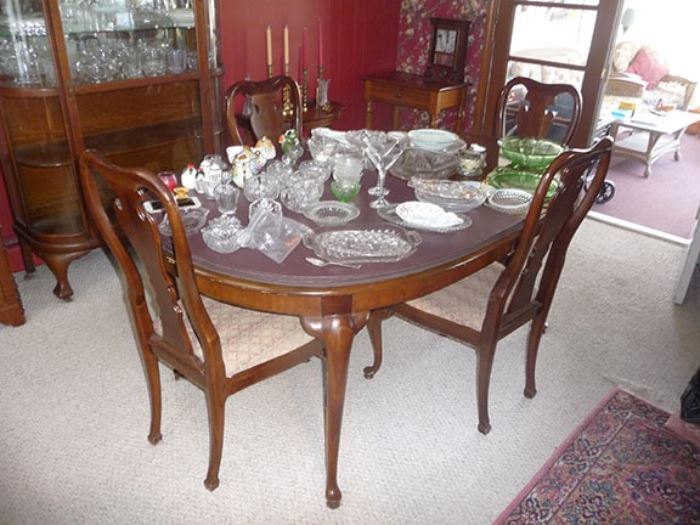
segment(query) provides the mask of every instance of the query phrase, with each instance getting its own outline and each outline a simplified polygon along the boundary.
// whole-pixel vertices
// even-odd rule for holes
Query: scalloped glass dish
[[[389,171],[389,173],[404,180],[409,180],[413,177],[428,179],[442,179],[447,178],[456,173],[460,160],[456,155],[446,153],[430,151],[417,148],[407,148],[399,159]]]
[[[206,223],[209,210],[206,208],[201,207],[197,208],[184,208],[179,210],[184,228],[187,235],[190,235],[199,231]],[[165,215],[158,227],[161,234],[167,236],[172,236],[172,230],[167,215]]]
[[[321,226],[333,226],[342,225],[347,223],[359,216],[360,212],[358,208],[353,204],[335,201],[321,201],[311,205],[304,209],[304,216]]]
[[[394,262],[404,259],[415,252],[422,239],[418,233],[410,231],[398,226],[383,224],[379,225],[359,227],[354,229],[338,227],[324,227],[304,236],[303,243],[319,257],[331,262],[351,263]]]
[[[512,189],[502,189],[496,191],[488,198],[487,205],[495,210],[512,215],[526,214],[532,200],[532,194],[524,190]]]
[[[541,174],[533,173],[512,168],[507,166],[497,168],[487,177],[486,182],[495,188],[500,189],[504,189],[511,188],[524,190],[532,194],[536,191],[542,176]],[[547,192],[547,198],[551,198],[559,185],[559,183],[555,178],[550,185]]]
[[[238,218],[232,215],[223,215],[210,221],[201,231],[204,242],[206,246],[215,251],[221,253],[232,253],[241,247],[238,241],[239,236],[243,230],[242,224]]]
[[[414,188],[415,197],[420,201],[436,204],[448,211],[455,212],[467,212],[482,205],[488,196],[487,190],[481,186],[481,183],[472,181],[428,180],[418,179],[413,179],[409,182],[409,186]]]
[[[402,227],[409,228],[438,233],[448,233],[465,229],[472,225],[472,220],[469,216],[461,214],[453,214],[461,220],[460,224],[455,224],[447,226],[440,226],[434,223],[420,221],[416,222],[407,221],[397,213],[398,206],[391,206],[386,208],[378,209],[377,212],[382,219]],[[430,204],[422,202],[421,204]]]

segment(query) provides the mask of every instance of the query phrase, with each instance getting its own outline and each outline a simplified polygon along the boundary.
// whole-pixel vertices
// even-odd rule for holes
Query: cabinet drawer
[[[396,105],[415,107],[423,107],[428,108],[430,101],[430,93],[426,91],[418,89],[414,89],[401,86],[395,86],[383,84],[372,83],[369,93],[369,99],[375,101],[383,102]]]

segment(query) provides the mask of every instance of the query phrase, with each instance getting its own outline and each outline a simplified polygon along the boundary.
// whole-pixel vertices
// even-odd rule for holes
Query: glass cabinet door
[[[99,0],[89,3],[82,0],[60,0],[61,19],[66,42],[66,50],[73,80],[77,84],[93,84],[123,80],[186,74],[197,71],[198,64],[196,48],[194,11],[188,0],[130,0]]]
[[[16,2],[8,0],[0,0],[0,84],[6,86],[43,87],[52,87],[56,85],[56,79],[55,70],[47,36],[46,25],[40,0],[21,2]]]

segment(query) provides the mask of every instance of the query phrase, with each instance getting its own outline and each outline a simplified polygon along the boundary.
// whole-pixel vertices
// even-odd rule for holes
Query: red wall
[[[248,74],[254,79],[266,78],[265,30],[268,24],[272,30],[274,73],[281,72],[284,24],[288,24],[290,35],[290,74],[296,78],[298,70],[298,49],[301,44],[302,32],[306,26],[306,61],[309,72],[310,98],[314,98],[315,84],[318,68],[318,53],[317,24],[321,17],[323,28],[325,77],[330,79],[330,98],[345,105],[342,118],[333,126],[342,129],[360,128],[364,126],[364,111],[362,75],[372,72],[395,69],[397,56],[399,17],[401,0],[220,0],[219,9],[221,29],[221,52],[225,71],[223,84],[225,89]]]

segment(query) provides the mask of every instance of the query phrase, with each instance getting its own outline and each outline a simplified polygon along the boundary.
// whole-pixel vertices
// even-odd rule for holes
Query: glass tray
[[[487,189],[481,187],[481,183],[472,181],[427,180],[413,179],[408,183],[414,190],[416,198],[421,201],[437,204],[447,211],[459,213],[465,213],[482,205],[486,199],[489,193]]]
[[[446,227],[434,227],[427,225],[410,223],[403,220],[396,212],[396,205],[385,208],[381,208],[377,210],[378,215],[384,220],[405,228],[418,229],[425,231],[440,233],[448,233],[465,229],[472,225],[472,220],[469,216],[461,214],[456,214],[461,218],[463,222],[457,225]]]
[[[388,262],[394,262],[404,259],[415,252],[422,239],[418,233],[413,231],[408,231],[401,227],[392,225],[373,225],[355,228],[331,227],[324,227],[304,236],[303,243],[319,257],[332,262],[355,263]]]
[[[190,235],[199,231],[206,223],[209,210],[206,208],[198,207],[200,208],[185,208],[179,210],[184,228],[187,235]],[[172,236],[172,230],[167,215],[165,215],[162,221],[158,226],[158,228],[161,234],[167,236]]]
[[[404,180],[409,180],[413,177],[429,179],[442,179],[447,178],[456,173],[460,161],[456,155],[429,151],[416,148],[407,148],[392,168],[390,168],[389,173]]]
[[[359,216],[360,212],[358,208],[353,204],[334,201],[320,201],[305,208],[304,212],[304,216],[321,226],[336,226],[345,224]]]

